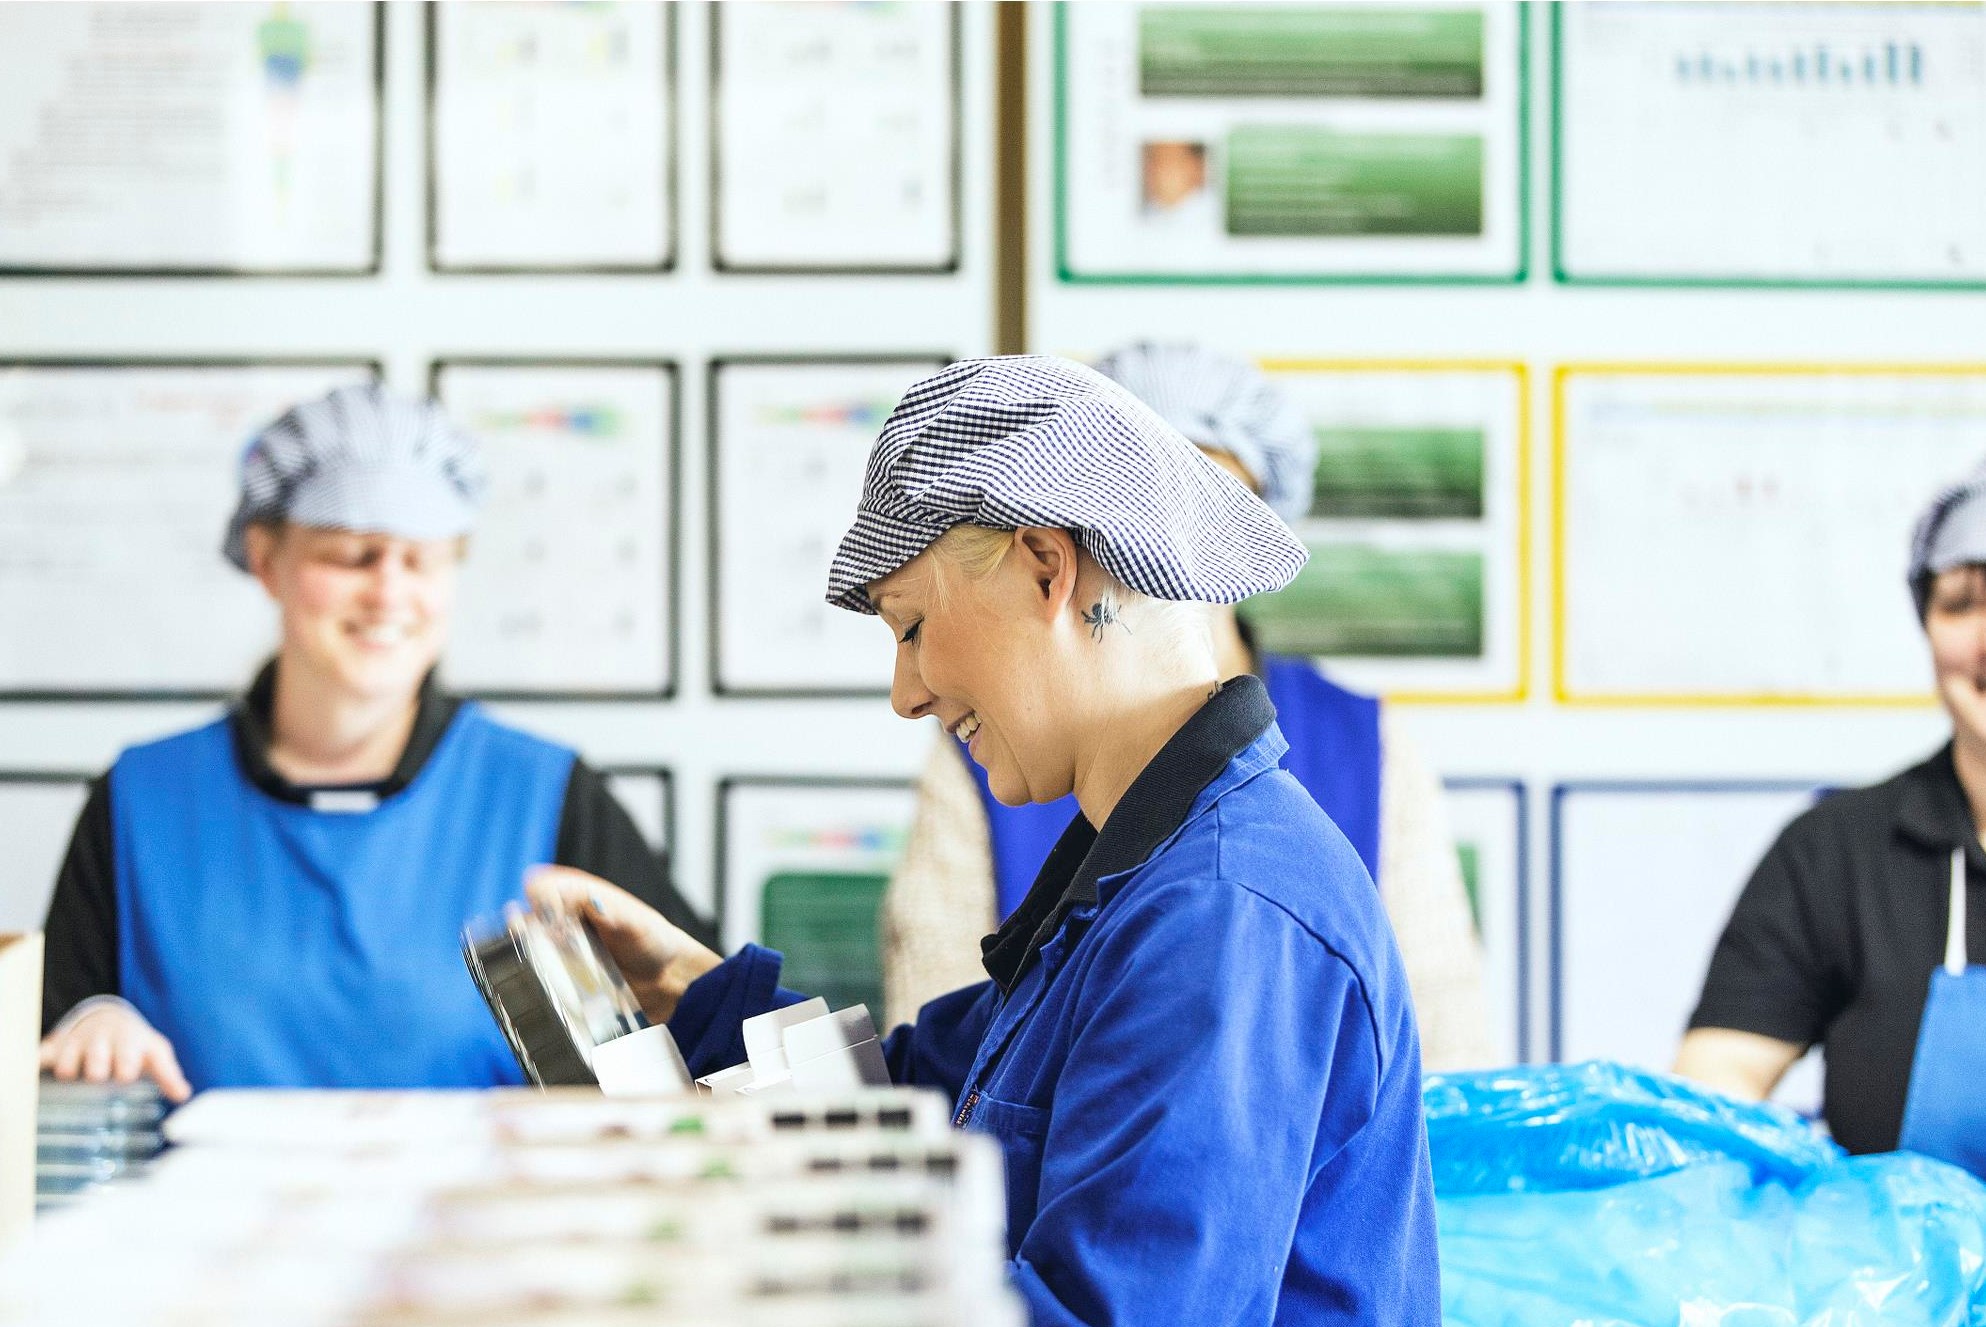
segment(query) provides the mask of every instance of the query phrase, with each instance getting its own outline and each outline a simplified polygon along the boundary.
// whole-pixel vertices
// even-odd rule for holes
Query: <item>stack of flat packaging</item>
[[[147,1175],[45,1217],[33,1240],[0,1264],[0,1323],[199,1327],[488,1327],[633,1327],[1019,1327],[1025,1316],[1005,1281],[1003,1188],[997,1143],[950,1129],[947,1102],[935,1093],[889,1087],[838,1093],[610,1098],[588,1089],[399,1093],[210,1091],[169,1118],[164,1130],[174,1145]]]

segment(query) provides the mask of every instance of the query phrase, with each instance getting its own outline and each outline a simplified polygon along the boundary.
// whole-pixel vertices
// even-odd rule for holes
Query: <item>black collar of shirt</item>
[[[1050,853],[1024,900],[997,931],[982,941],[983,966],[1003,991],[1010,994],[1034,957],[1075,907],[1097,903],[1100,878],[1137,867],[1180,827],[1203,790],[1272,724],[1276,714],[1262,683],[1251,675],[1229,680],[1176,732],[1132,782],[1100,832],[1079,812]]]
[[[1920,845],[1945,853],[1963,846],[1973,870],[1986,870],[1986,854],[1973,827],[1972,812],[1956,771],[1952,744],[1948,744],[1905,774],[1894,817],[1898,833]]]
[[[382,799],[404,790],[421,771],[453,719],[461,701],[438,692],[431,672],[423,680],[418,693],[416,715],[409,739],[392,774],[386,780],[357,784],[303,786],[291,783],[269,763],[268,751],[270,745],[277,661],[272,659],[260,670],[244,698],[231,708],[229,717],[234,749],[241,768],[254,787],[280,801],[308,805],[316,792],[369,792]]]

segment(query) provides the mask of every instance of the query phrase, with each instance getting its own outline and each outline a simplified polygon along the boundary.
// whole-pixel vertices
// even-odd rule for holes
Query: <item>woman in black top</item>
[[[1986,1099],[1965,1087],[1986,1075],[1986,967],[1971,966],[1968,955],[1986,955],[1986,868],[1980,829],[1986,825],[1986,469],[1935,500],[1917,526],[1908,580],[1931,652],[1938,695],[1952,723],[1952,742],[1927,760],[1879,785],[1829,797],[1786,827],[1750,879],[1717,946],[1676,1065],[1676,1072],[1746,1098],[1763,1099],[1808,1047],[1819,1044],[1826,1054],[1825,1117],[1836,1139],[1857,1154],[1905,1147],[1986,1170]]]

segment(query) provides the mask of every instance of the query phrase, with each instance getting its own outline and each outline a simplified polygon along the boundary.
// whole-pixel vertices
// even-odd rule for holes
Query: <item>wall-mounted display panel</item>
[[[428,7],[430,264],[446,271],[656,271],[671,267],[675,253],[675,6],[655,3],[465,3],[453,0]]]
[[[1347,684],[1408,700],[1515,701],[1528,689],[1528,447],[1526,370],[1519,364],[1342,362],[1269,359],[1262,366],[1309,420],[1319,448],[1312,505],[1293,527],[1311,550],[1311,559],[1289,588],[1248,602],[1242,609],[1263,650],[1319,657]]]
[[[727,950],[751,941],[779,949],[786,957],[781,985],[828,998],[833,1008],[864,1002],[879,1020],[882,1012],[879,911],[885,887],[905,844],[915,805],[915,792],[906,784],[869,779],[730,779],[720,785],[718,840],[720,928]]]
[[[955,269],[959,259],[960,155],[960,20],[955,3],[847,4],[756,0],[711,5],[711,78],[712,254],[717,270],[731,272],[944,273]]]
[[[1387,281],[1509,282],[1524,279],[1527,251],[1525,6],[1493,0],[1475,4],[1314,4],[1092,3],[1057,5],[1055,13],[1055,264],[1064,281],[1228,282]]]
[[[0,844],[6,847],[0,854],[0,934],[42,929],[56,877],[87,795],[86,781],[72,775],[0,772]]]
[[[0,271],[19,273],[362,274],[378,271],[380,250],[382,6],[370,3],[236,4],[45,3],[0,5]]]
[[[375,376],[375,367],[364,363],[220,363],[74,364],[45,362],[0,365],[0,621],[15,625],[0,633],[0,694],[13,697],[215,695],[246,686],[259,656],[274,646],[275,616],[258,584],[222,559],[221,540],[237,499],[238,458],[252,434],[297,403]]]
[[[1986,446],[1986,368],[1574,365],[1559,369],[1555,384],[1555,647],[1559,699],[1604,704],[1929,704],[1930,667],[1904,582],[1912,520],[1937,490],[1972,470]]]
[[[885,419],[910,386],[946,363],[944,356],[894,358],[727,359],[712,362],[709,378],[712,582],[712,679],[720,694],[799,695],[882,695],[889,690],[894,649],[887,629],[867,616],[831,607],[825,601],[827,571],[856,508],[869,451]]]
[[[1553,6],[1554,266],[1559,280],[1624,284],[1986,286],[1986,8],[1967,4],[1827,3],[1573,3]]]
[[[465,690],[496,694],[656,697],[673,691],[675,503],[677,399],[675,366],[659,362],[527,362],[444,360],[434,367],[434,391],[456,422],[483,442],[491,481],[461,580],[454,633],[444,668],[451,684]]]
[[[1465,888],[1484,953],[1484,980],[1491,1049],[1497,1063],[1518,1063],[1528,1058],[1528,882],[1527,801],[1525,785],[1518,780],[1465,778],[1444,781],[1444,807],[1460,860]]]
[[[1552,793],[1551,947],[1551,1057],[1565,1062],[1604,1058],[1664,1072],[1672,1065],[1688,1020],[1698,1001],[1713,949],[1748,878],[1783,827],[1811,806],[1823,790],[1819,784],[1610,782],[1559,784]],[[1784,1079],[1774,1099],[1811,1113],[1819,1108],[1820,1074],[1818,1056],[1810,1056]]]
[[[646,842],[667,867],[674,859],[674,806],[672,773],[665,768],[615,765],[602,770],[610,791],[627,811]]]

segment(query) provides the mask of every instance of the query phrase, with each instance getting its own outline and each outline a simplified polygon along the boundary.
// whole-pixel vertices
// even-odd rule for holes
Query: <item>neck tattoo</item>
[[[1100,640],[1106,627],[1113,625],[1119,626],[1128,634],[1132,634],[1128,625],[1122,621],[1112,595],[1106,591],[1090,609],[1082,613],[1082,619],[1091,628],[1093,640]]]

